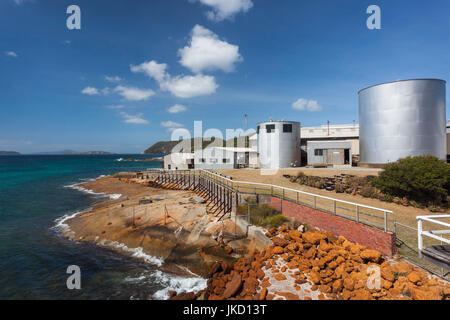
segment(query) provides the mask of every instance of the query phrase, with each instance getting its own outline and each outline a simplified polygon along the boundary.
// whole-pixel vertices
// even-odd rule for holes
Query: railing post
[[[333,200],[333,205],[334,209],[333,207],[334,211],[334,215],[337,215],[337,207],[336,200]]]
[[[317,207],[317,198],[315,195],[313,199],[314,199],[314,209],[318,208]]]
[[[419,253],[421,252],[423,248],[423,243],[422,234],[423,226],[422,221],[419,217],[418,219],[418,245]]]
[[[387,213],[388,212],[384,211],[384,226],[385,232],[387,232],[388,224],[387,217]]]
[[[360,206],[356,205],[356,222],[359,223],[359,207]]]

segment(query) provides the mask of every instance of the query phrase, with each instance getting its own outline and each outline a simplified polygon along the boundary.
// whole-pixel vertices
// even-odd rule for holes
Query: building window
[[[275,131],[275,125],[266,125],[266,131],[267,133],[271,133]]]
[[[292,124],[283,124],[283,132],[290,133],[292,132]]]
[[[223,163],[230,163],[230,159],[224,158],[223,159]]]
[[[315,149],[314,152],[315,156],[323,156],[323,149]]]

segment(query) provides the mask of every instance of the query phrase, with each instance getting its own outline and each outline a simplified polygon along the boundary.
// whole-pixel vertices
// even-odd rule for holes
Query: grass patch
[[[289,218],[283,215],[277,210],[271,206],[267,204],[263,204],[259,205],[251,203],[247,203],[239,206],[237,211],[239,215],[243,215],[248,214],[248,209],[250,205],[250,221],[253,225],[265,227],[278,227],[287,222],[291,222]]]

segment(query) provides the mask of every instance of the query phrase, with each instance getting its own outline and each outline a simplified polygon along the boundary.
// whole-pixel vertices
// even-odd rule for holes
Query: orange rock
[[[320,232],[311,232],[309,231],[302,234],[302,238],[307,242],[311,243],[312,244],[319,244],[320,242],[320,240],[324,240],[328,237],[326,235]]]
[[[281,272],[283,272],[283,273],[288,269],[286,268],[288,267],[285,266],[281,267]]]
[[[353,280],[349,277],[345,279],[344,278],[343,285],[347,290],[352,291],[354,288],[354,280]]]
[[[276,237],[272,238],[272,240],[275,246],[284,247],[286,247],[289,243],[290,242],[285,239],[280,237]]]
[[[403,262],[392,265],[392,267],[393,271],[397,273],[402,275],[407,274],[412,271],[412,267],[410,264]]]
[[[390,289],[392,287],[393,283],[387,280],[383,279],[381,279],[381,284],[382,288],[386,289]]]
[[[311,247],[311,248],[307,250],[304,254],[304,257],[308,259],[313,259],[315,257],[317,250],[315,247]]]
[[[278,246],[277,246],[273,248],[272,251],[273,254],[280,254],[284,253],[284,249],[282,247]]]
[[[352,297],[349,299],[354,300],[373,300],[373,298],[370,292],[364,289],[360,289],[355,291],[354,290]]]
[[[296,261],[292,261],[288,263],[287,262],[287,267],[290,269],[297,269],[298,267],[298,263]]]
[[[260,292],[259,296],[259,300],[265,300],[267,295],[267,288],[263,287]]]
[[[224,299],[229,298],[235,295],[242,285],[242,279],[240,275],[239,274],[235,274],[233,277],[232,281],[228,284],[226,289],[222,296]]]
[[[380,252],[376,250],[372,250],[368,249],[363,251],[362,251],[360,255],[364,260],[366,260],[377,263],[381,260],[382,256]]]
[[[442,293],[440,289],[436,287],[433,287],[424,289],[420,288],[411,288],[411,295],[412,299],[417,300],[441,300],[442,298]]]
[[[412,272],[407,276],[407,277],[409,281],[415,284],[419,282],[420,280],[421,282],[421,277],[418,272],[414,272],[416,271]]]
[[[299,300],[299,297],[297,295],[290,292],[280,292],[276,291],[275,294],[286,298],[286,300]]]
[[[339,280],[335,280],[332,285],[333,292],[337,293],[341,291],[343,287],[343,280],[341,279],[337,279]]]
[[[267,300],[273,300],[274,297],[276,297],[272,294],[267,294],[266,299]]]
[[[390,282],[394,282],[395,278],[394,272],[391,266],[384,266],[386,267],[381,267],[380,272],[381,272],[381,276],[386,280]]]
[[[319,284],[321,279],[320,274],[318,272],[314,272],[314,271],[310,273],[310,277],[312,282],[315,284]]]
[[[274,275],[274,278],[279,281],[282,281],[287,279],[285,275],[280,273],[278,273]]]

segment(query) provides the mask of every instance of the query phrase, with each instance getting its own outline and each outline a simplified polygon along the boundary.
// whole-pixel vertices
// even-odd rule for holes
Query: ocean
[[[24,155],[22,156],[0,156],[0,299],[166,299],[168,290],[182,291],[199,288],[205,286],[205,280],[198,278],[185,278],[165,273],[150,259],[137,250],[123,254],[91,244],[71,241],[61,236],[59,226],[63,218],[86,210],[94,203],[108,199],[108,195],[92,194],[73,188],[74,184],[122,171],[133,171],[149,168],[162,167],[160,162],[131,162],[117,161],[121,158],[148,158],[148,155]],[[81,289],[68,290],[66,283],[70,275],[66,272],[69,265],[78,265],[81,271]]]

